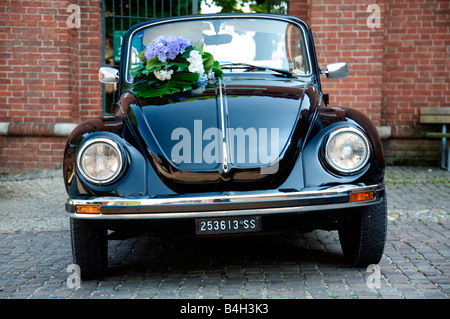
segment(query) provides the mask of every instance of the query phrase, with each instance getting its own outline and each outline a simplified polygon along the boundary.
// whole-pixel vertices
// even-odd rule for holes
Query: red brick
[[[1,122],[16,122],[22,125],[26,134],[48,135],[44,129],[47,124],[59,121],[79,123],[82,119],[79,114],[81,109],[95,110],[97,114],[101,114],[101,87],[98,81],[89,83],[94,89],[79,86],[83,81],[82,75],[87,72],[80,68],[79,61],[86,58],[91,72],[95,72],[102,65],[100,56],[102,39],[101,22],[101,1],[78,1],[83,17],[91,20],[86,22],[82,29],[68,30],[66,23],[68,15],[66,11],[68,1],[35,0],[15,2],[0,1],[0,20],[9,22],[0,26],[0,47],[6,48],[0,51],[0,71],[4,75],[0,83],[0,105],[8,105],[8,109],[1,108],[0,118]],[[1,150],[0,171],[11,171],[15,169],[34,169],[45,160],[46,167],[61,167],[61,156],[66,138],[34,137],[35,144],[26,143],[34,138],[24,136],[16,137],[0,137]],[[48,155],[34,156],[30,158],[23,157],[23,149],[38,145],[53,144],[56,140],[55,151]],[[87,49],[82,48],[80,39],[86,39],[91,46]],[[17,48],[16,55],[7,49],[12,45]],[[11,141],[18,141],[12,148]],[[92,49],[93,44],[99,49]],[[29,161],[36,161],[32,166]]]

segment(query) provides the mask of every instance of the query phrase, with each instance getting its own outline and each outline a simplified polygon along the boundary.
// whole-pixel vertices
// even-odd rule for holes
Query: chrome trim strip
[[[222,172],[227,173],[230,169],[230,164],[228,136],[228,112],[226,98],[222,95],[226,94],[226,89],[224,84],[219,77],[218,86],[219,95],[220,117],[220,121],[222,136]]]
[[[97,215],[91,214],[78,214],[73,211],[69,211],[69,216],[73,218],[106,219],[165,219],[230,216],[249,215],[256,214],[260,215],[269,214],[298,213],[310,211],[337,209],[370,205],[380,201],[382,196],[377,196],[377,191],[385,191],[382,183],[368,186],[347,185],[334,187],[323,190],[319,190],[292,192],[285,192],[262,193],[251,195],[235,195],[231,192],[218,196],[193,196],[187,197],[135,199],[127,199],[112,197],[102,197],[86,200],[69,199],[66,204],[74,209],[76,205],[101,205],[103,209],[113,211],[117,209],[117,213],[105,213]],[[348,194],[353,193],[363,192],[366,191],[374,191],[376,196],[373,200],[361,202],[348,202]],[[326,203],[301,205],[295,204],[294,200],[315,200],[337,200],[334,204]],[[263,207],[267,205],[278,201],[285,204],[275,207]],[[244,209],[235,209],[232,204],[242,204]],[[142,213],[121,213],[120,210],[130,210]],[[176,211],[183,207],[190,207],[192,211]],[[211,205],[217,206],[217,210],[201,209],[211,207]],[[169,212],[158,212],[158,206]],[[145,212],[146,207],[150,208],[156,212]],[[196,211],[195,206],[201,208]],[[289,201],[293,201],[291,206]]]
[[[294,213],[299,214],[308,212],[334,209],[332,210],[365,206],[377,203],[382,200],[379,198],[374,200],[362,202],[344,203],[340,204],[328,205],[300,206],[293,207],[273,208],[263,209],[241,210],[213,211],[196,212],[176,213],[162,213],[140,214],[102,214],[98,215],[94,214],[85,214],[69,213],[69,218],[85,219],[124,220],[164,219],[177,219],[192,218],[215,217],[238,216],[260,215],[281,214]]]

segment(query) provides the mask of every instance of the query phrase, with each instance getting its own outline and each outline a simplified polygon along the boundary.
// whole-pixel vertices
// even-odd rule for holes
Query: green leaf
[[[178,88],[172,88],[167,84],[163,86],[158,88],[145,91],[139,93],[139,96],[146,98],[155,97],[160,97],[166,94],[171,94],[179,92],[181,90]]]
[[[172,79],[170,80],[174,80],[182,82],[187,82],[193,84],[198,83],[199,78],[199,74],[198,73],[184,72],[177,72],[172,75]]]
[[[153,97],[162,97],[163,95],[172,94],[179,92],[183,92],[191,89],[194,84],[198,83],[199,77],[198,73],[182,72],[177,72],[173,74],[171,79],[167,81],[160,81],[153,78],[149,79],[144,82],[138,83],[134,85],[133,89],[138,97],[148,98]]]
[[[214,61],[213,67],[214,71],[216,77],[222,77],[223,73],[223,72],[218,61]]]
[[[153,72],[153,70],[149,70],[144,68],[144,70],[142,72],[143,76],[144,75],[152,74]]]
[[[148,84],[143,82],[140,82],[133,85],[133,91],[136,92],[143,92],[147,90],[149,86]]]
[[[160,61],[158,57],[156,56],[147,61],[146,65],[146,69],[154,71],[161,69],[162,65],[163,67],[165,63]]]
[[[206,75],[207,74],[213,66],[215,61],[213,57],[210,53],[204,53],[202,57],[203,59],[203,63]]]
[[[145,49],[138,54],[138,58],[144,63],[144,66],[147,62],[147,59],[144,53],[145,53]]]
[[[140,72],[144,69],[145,69],[144,65],[140,65],[130,70],[130,74],[133,76],[137,76],[139,73]]]
[[[193,45],[193,49],[199,51],[200,54],[202,55],[204,52],[204,44],[202,41],[201,43],[197,43]]]
[[[190,52],[195,48],[192,45],[188,46],[185,50],[185,52],[180,56],[185,59],[189,58],[190,54]]]
[[[188,67],[189,63],[186,62],[188,61],[180,62],[175,62],[174,60],[174,62],[167,64],[166,67],[170,67],[175,66],[178,68],[174,71],[181,72],[185,71]]]

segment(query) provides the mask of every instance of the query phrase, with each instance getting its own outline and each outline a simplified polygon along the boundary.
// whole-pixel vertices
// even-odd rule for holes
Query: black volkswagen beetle
[[[338,230],[343,253],[350,264],[360,267],[378,263],[382,255],[386,238],[387,210],[384,183],[384,154],[376,128],[366,116],[355,110],[327,105],[319,77],[344,78],[348,72],[346,63],[335,63],[322,68],[318,66],[311,30],[305,22],[294,16],[254,14],[192,16],[155,20],[135,25],[128,31],[124,40],[120,70],[101,68],[99,74],[100,82],[118,84],[119,103],[112,105],[112,115],[94,118],[80,124],[68,139],[63,162],[65,186],[69,197],[66,207],[70,220],[74,262],[80,266],[82,279],[103,276],[107,266],[108,236],[113,232],[135,235],[148,234],[195,234],[200,235],[244,234],[269,231],[310,231],[315,229]]]

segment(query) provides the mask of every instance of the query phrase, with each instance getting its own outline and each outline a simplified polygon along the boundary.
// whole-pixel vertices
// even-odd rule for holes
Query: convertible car
[[[112,105],[110,114],[82,122],[70,135],[65,149],[63,171],[68,198],[66,206],[70,221],[74,262],[80,267],[82,279],[102,277],[107,269],[108,238],[116,233],[131,236],[149,234],[190,234],[194,236],[249,235],[256,232],[279,231],[311,231],[315,229],[337,230],[344,255],[348,263],[356,267],[365,267],[379,262],[385,246],[387,219],[386,197],[384,185],[384,155],[377,129],[363,113],[349,108],[328,105],[327,95],[322,92],[321,77],[342,78],[348,74],[347,63],[336,63],[323,67],[318,66],[311,29],[304,21],[294,16],[258,14],[216,14],[159,19],[134,25],[127,33],[123,44],[120,70],[104,67],[99,70],[99,81],[118,86],[118,103]]]

